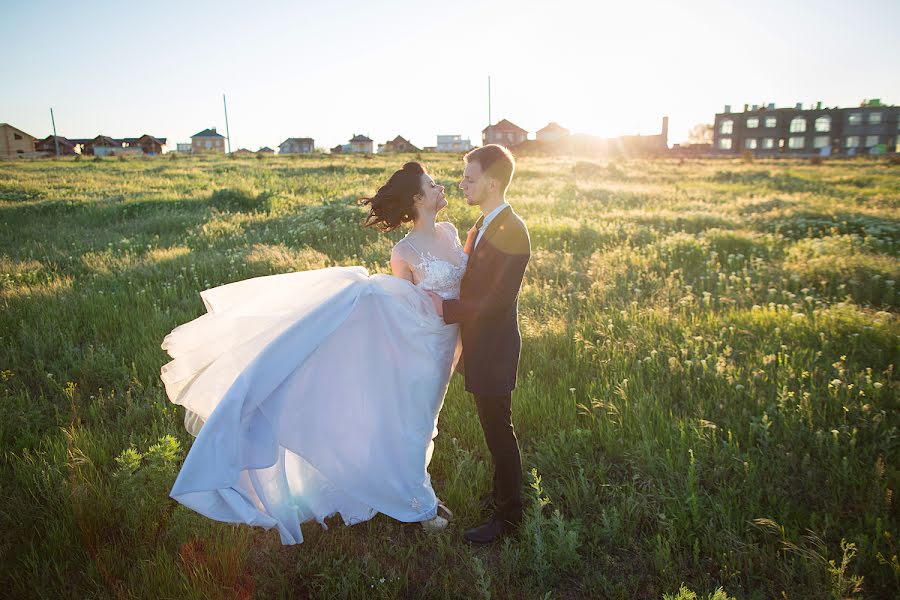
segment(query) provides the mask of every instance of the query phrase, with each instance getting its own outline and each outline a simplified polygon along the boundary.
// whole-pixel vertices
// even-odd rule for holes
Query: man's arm
[[[463,300],[459,299],[444,300],[438,312],[443,316],[444,320],[448,324],[471,321],[504,310],[513,304],[518,293],[530,255],[530,250],[527,235],[522,231],[522,239],[513,245],[516,253],[507,254],[499,267],[497,276],[491,283],[486,293],[477,298]]]

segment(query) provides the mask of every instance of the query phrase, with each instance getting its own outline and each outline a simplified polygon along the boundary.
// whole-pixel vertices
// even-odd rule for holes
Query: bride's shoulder
[[[405,237],[399,240],[392,248],[391,253],[391,258],[397,257],[407,261],[408,262],[413,253],[411,248]]]
[[[451,233],[458,236],[458,231],[456,227],[451,222],[447,221],[439,222],[436,225],[441,228],[448,233]]]

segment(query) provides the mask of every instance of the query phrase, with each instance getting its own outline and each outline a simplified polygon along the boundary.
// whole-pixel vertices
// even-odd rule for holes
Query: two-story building
[[[496,124],[486,127],[482,132],[483,144],[500,144],[509,147],[514,146],[523,142],[527,139],[528,132],[520,127],[512,123],[506,119],[503,119]]]
[[[456,153],[467,152],[473,148],[473,147],[469,138],[463,139],[461,135],[437,135],[437,144],[434,151],[441,152],[447,152]]]
[[[18,158],[22,157],[33,156],[35,151],[35,144],[36,138],[15,127],[6,123],[0,123],[0,159]]]
[[[225,153],[225,137],[217,133],[215,128],[209,128],[191,136],[191,149],[192,153],[216,152],[221,153]]]
[[[287,139],[279,145],[279,154],[306,154],[314,152],[314,138],[298,138],[289,138]]]
[[[355,134],[349,141],[349,153],[360,153],[369,154],[373,153],[373,140],[364,135],[359,134]]]
[[[733,113],[730,106],[715,116],[713,136],[713,153],[719,155],[739,155],[746,152],[761,156],[788,156],[881,154],[897,152],[900,107],[883,105],[877,100],[870,100],[854,108],[823,107],[821,102],[805,110],[799,102],[794,108],[775,108],[774,104],[745,106],[743,112]]]

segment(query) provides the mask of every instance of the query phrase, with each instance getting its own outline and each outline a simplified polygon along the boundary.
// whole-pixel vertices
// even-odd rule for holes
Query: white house
[[[472,149],[473,147],[469,139],[462,139],[460,135],[438,135],[436,150],[438,152],[466,152]]]
[[[352,153],[367,153],[369,154],[373,153],[373,140],[361,134],[354,134],[353,138],[351,138],[349,152]]]

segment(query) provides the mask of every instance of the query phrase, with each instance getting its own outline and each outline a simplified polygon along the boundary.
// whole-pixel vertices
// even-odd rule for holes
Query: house
[[[275,153],[274,150],[268,147],[262,147],[255,153],[258,155],[272,155]]]
[[[392,140],[384,144],[380,144],[378,149],[379,153],[392,153],[415,152],[420,152],[420,149],[415,146],[403,137],[398,135]]]
[[[470,139],[462,139],[461,135],[437,135],[437,144],[434,150],[438,152],[467,152],[473,148]]]
[[[550,122],[548,125],[536,132],[536,139],[540,141],[555,141],[569,136],[571,132],[567,129],[554,122]]]
[[[254,152],[246,148],[240,148],[232,153],[236,156],[251,156],[255,154]]]
[[[340,144],[331,148],[330,151],[333,154],[342,154],[350,152],[350,144]]]
[[[217,133],[215,128],[206,129],[191,136],[192,153],[212,152],[225,153],[225,137]]]
[[[359,134],[355,134],[349,141],[349,153],[366,153],[370,154],[373,153],[373,140],[372,140],[366,136]]]
[[[509,147],[514,146],[523,142],[527,139],[528,132],[520,127],[512,123],[506,119],[502,119],[498,124],[488,126],[482,132],[483,144],[499,144]]]
[[[15,127],[6,123],[0,123],[0,159],[34,157],[36,138]]]
[[[634,135],[606,138],[582,134],[569,134],[568,130],[553,123],[544,128],[546,135],[533,140],[526,140],[518,144],[516,148],[517,155],[533,154],[542,155],[578,155],[615,157],[619,156],[628,157],[659,156],[668,154],[668,117],[663,116],[660,133],[648,135]],[[552,139],[547,139],[546,133],[550,133]]]
[[[305,154],[314,152],[314,138],[288,138],[279,145],[279,154]]]
[[[727,104],[724,111],[715,115],[713,135],[713,155],[736,156],[747,152],[759,156],[792,156],[877,154],[896,153],[900,144],[898,125],[900,118],[900,107],[883,105],[876,99],[862,102],[860,106],[852,108],[823,107],[821,102],[804,109],[801,102],[790,108],[776,108],[774,104],[745,106],[743,112],[733,112]]]
[[[153,156],[158,155],[163,153],[166,146],[167,139],[144,134],[138,138],[125,138],[123,146],[129,148],[139,147],[143,154]]]
[[[176,149],[179,154],[184,153],[192,153],[192,143],[177,143]]]
[[[85,140],[82,153],[83,154],[99,156],[106,156],[113,155],[117,149],[123,148],[123,141],[101,134],[90,140]]]
[[[43,154],[47,156],[56,156],[56,149],[58,143],[59,153],[60,156],[71,156],[77,154],[75,141],[66,138],[61,136],[56,136],[50,135],[43,139],[35,142],[35,151]]]

